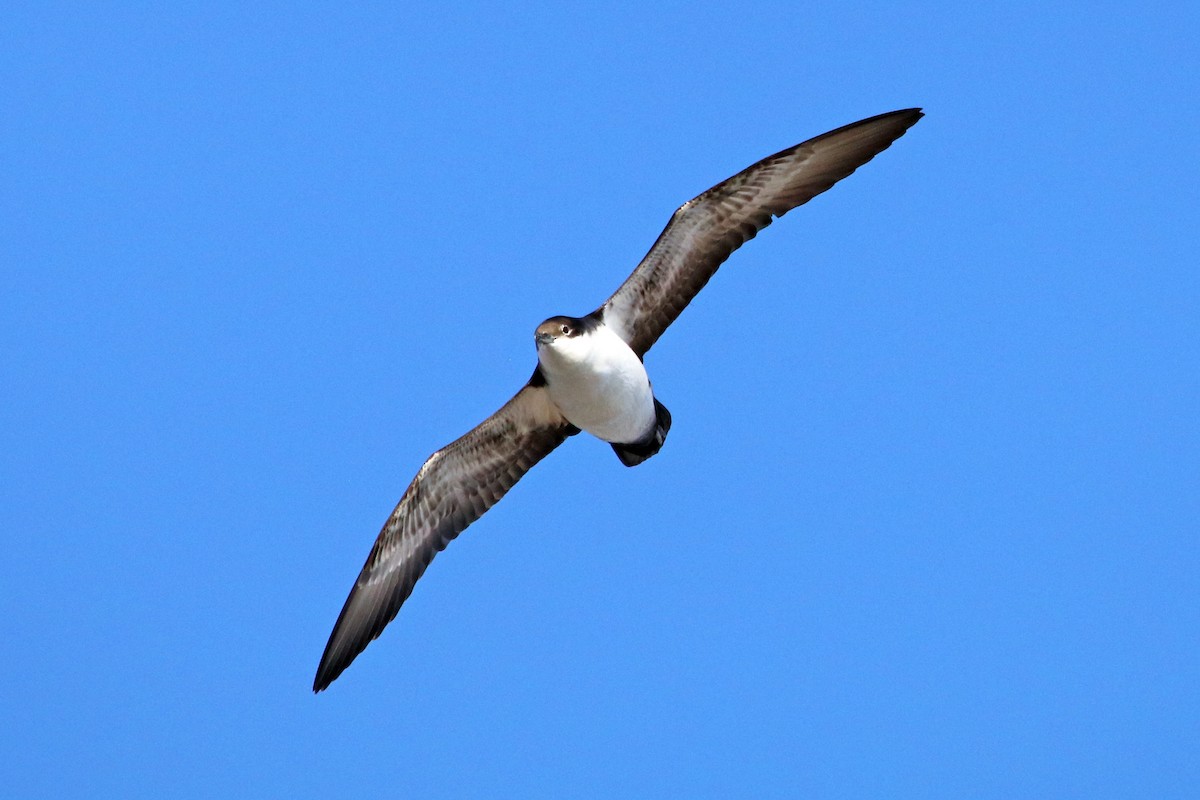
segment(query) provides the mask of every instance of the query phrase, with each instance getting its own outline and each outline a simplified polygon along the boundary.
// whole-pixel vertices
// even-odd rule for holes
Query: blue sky
[[[11,797],[733,797],[1189,797],[1200,780],[1200,372],[1197,17],[1185,4],[752,4],[602,4],[571,11],[516,10],[509,4],[210,4],[192,9],[16,3],[0,26],[0,511],[6,555],[0,576],[0,631],[6,655],[0,777]],[[917,104],[928,116],[880,158],[739,250],[646,359],[675,425],[661,455],[630,471],[599,441],[573,438],[436,560],[398,619],[324,695],[309,688],[325,639],[379,527],[424,457],[479,422],[523,383],[534,363],[531,330],[547,315],[590,311],[631,271],[678,204],[767,154],[858,118]]]

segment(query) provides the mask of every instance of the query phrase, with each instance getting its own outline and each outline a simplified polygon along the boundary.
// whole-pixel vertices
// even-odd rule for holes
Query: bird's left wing
[[[620,335],[639,356],[645,354],[732,252],[777,218],[823,192],[883,151],[922,117],[922,110],[913,108],[883,114],[847,125],[809,140],[760,161],[687,202],[676,211],[650,251],[620,288],[593,315],[603,315],[606,324]]]
[[[536,378],[491,416],[467,434],[431,455],[412,481],[380,533],[331,633],[314,681],[314,692],[324,690],[393,619],[435,554],[498,501],[529,469],[576,431],[553,404]]]

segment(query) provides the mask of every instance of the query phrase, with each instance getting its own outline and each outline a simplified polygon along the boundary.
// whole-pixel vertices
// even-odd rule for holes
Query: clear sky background
[[[1193,797],[1200,780],[1200,191],[1200,27],[1189,3],[944,4],[599,4],[576,10],[516,10],[512,4],[7,4],[0,30],[0,471],[2,702],[0,781],[7,797]],[[914,105],[928,116],[877,160],[739,250],[646,359],[675,426],[661,455],[632,471],[586,435],[570,440],[435,561],[398,619],[324,695],[309,690],[326,637],[381,524],[425,456],[475,425],[523,384],[535,362],[531,331],[546,315],[587,313],[627,276],[679,204],[767,154],[853,120]]]

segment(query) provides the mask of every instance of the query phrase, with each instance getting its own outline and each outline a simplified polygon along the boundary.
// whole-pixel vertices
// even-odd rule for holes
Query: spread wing
[[[921,109],[907,109],[876,116],[836,129],[764,159],[686,203],[676,211],[652,248],[627,280],[596,312],[640,355],[644,355],[718,269],[730,254],[778,217],[822,193],[889,146],[923,116]]]
[[[536,378],[475,429],[432,455],[420,469],[382,529],[332,631],[314,680],[314,691],[323,691],[394,618],[436,553],[496,503],[533,466],[576,431],[550,401],[544,385],[539,386]]]

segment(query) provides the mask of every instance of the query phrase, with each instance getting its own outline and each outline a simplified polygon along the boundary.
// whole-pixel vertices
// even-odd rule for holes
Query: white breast
[[[572,424],[608,442],[629,443],[640,441],[650,432],[655,422],[653,395],[648,376],[640,359],[619,336],[602,324],[588,332],[574,337],[559,336],[553,343],[538,346],[538,354],[551,399]]]

